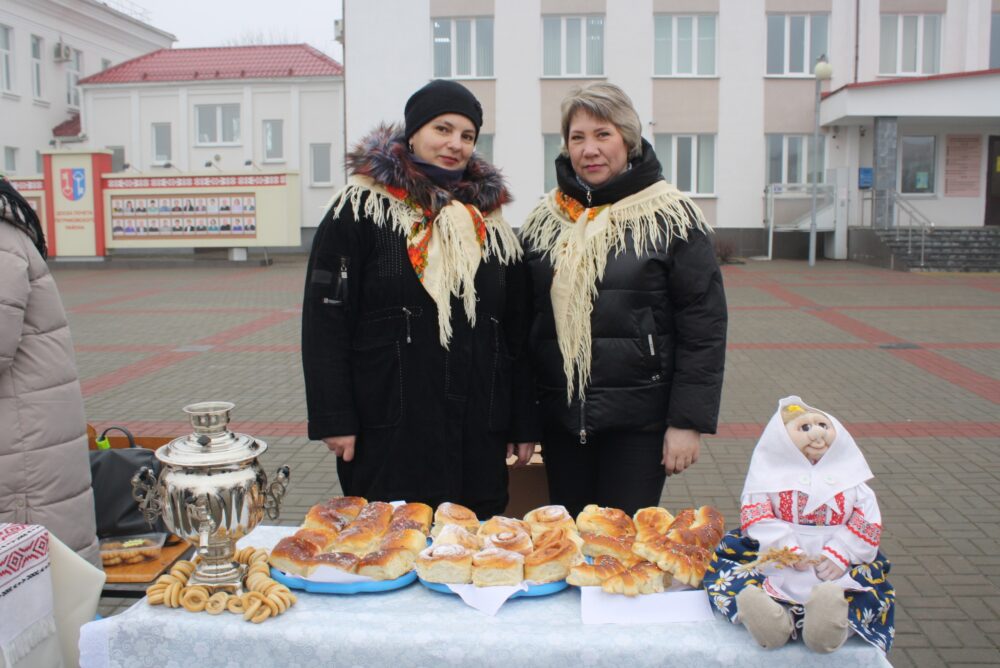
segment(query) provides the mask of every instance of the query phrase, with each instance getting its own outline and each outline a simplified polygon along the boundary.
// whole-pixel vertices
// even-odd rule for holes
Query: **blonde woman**
[[[558,185],[531,213],[522,234],[534,303],[530,342],[551,502],[565,505],[574,515],[588,503],[619,507],[629,512],[659,503],[666,475],[681,473],[697,461],[702,433],[715,433],[723,378],[727,312],[721,273],[716,261],[709,228],[697,206],[665,180],[652,146],[641,138],[640,120],[628,96],[616,85],[599,83],[571,91],[562,104],[563,153],[556,160]]]

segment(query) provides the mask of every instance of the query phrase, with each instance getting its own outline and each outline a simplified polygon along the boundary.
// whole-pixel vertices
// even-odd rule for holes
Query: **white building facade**
[[[131,13],[129,3],[104,3],[91,0],[4,0],[0,5],[0,117],[3,121],[0,125],[0,171],[16,177],[39,176],[42,171],[42,152],[50,149],[53,142],[62,142],[52,133],[55,127],[71,120],[80,110],[82,101],[79,80],[147,52],[170,47],[175,37],[148,24],[138,10]],[[122,11],[112,8],[109,4],[119,5]]]
[[[988,221],[991,147],[1000,135],[1000,87],[992,70],[1000,67],[1000,0],[526,0],[345,0],[346,141],[353,144],[379,120],[400,120],[407,96],[432,78],[453,78],[468,86],[484,104],[485,119],[480,150],[504,171],[516,199],[505,214],[516,227],[555,180],[551,164],[561,148],[559,102],[571,87],[605,79],[623,87],[633,100],[643,123],[643,135],[655,146],[667,178],[693,197],[722,237],[731,241],[742,255],[761,254],[765,248],[766,187],[771,184],[809,184],[815,173],[843,198],[850,225],[865,221],[867,168],[895,181],[894,189],[926,209],[937,225],[981,226]],[[921,100],[945,91],[939,75],[970,74],[961,85],[975,92],[962,98],[974,105],[960,115],[897,103],[838,111],[844,97],[857,100],[865,84],[886,83],[881,94],[903,100],[904,80],[931,90]],[[946,153],[961,143],[951,135],[965,136],[966,178],[978,178],[978,188],[946,189]],[[814,63],[825,54],[833,70],[820,116],[823,124],[818,151],[811,146],[816,121]],[[875,130],[895,118],[894,173],[887,177],[884,158],[876,169]]]

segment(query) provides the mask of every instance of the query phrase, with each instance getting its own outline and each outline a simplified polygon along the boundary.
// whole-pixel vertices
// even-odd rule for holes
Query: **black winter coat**
[[[460,502],[482,513],[501,513],[506,503],[506,444],[511,437],[514,360],[524,346],[526,323],[522,295],[524,266],[520,261],[503,265],[495,257],[481,263],[475,278],[477,303],[475,328],[469,325],[459,300],[452,298],[452,336],[448,350],[439,343],[437,307],[420,282],[408,258],[405,237],[388,222],[378,224],[348,203],[335,217],[332,207],[317,230],[310,257],[303,305],[302,346],[310,439],[356,434],[355,460],[337,464],[344,493],[384,501]],[[430,210],[450,198],[415,169],[400,139],[382,131],[352,156],[354,172],[380,179],[389,186],[403,187]],[[464,182],[457,188],[488,212],[507,198],[498,174],[476,157],[465,173],[470,179],[495,180],[496,192]],[[363,213],[366,199],[377,195],[367,193],[356,208]]]
[[[716,431],[724,369],[727,321],[727,310],[723,284],[710,236],[692,226],[687,240],[674,236],[668,246],[664,238],[636,255],[634,238],[628,237],[626,252],[608,255],[605,273],[593,303],[591,377],[582,402],[575,393],[567,406],[566,382],[561,351],[558,344],[550,294],[553,276],[552,257],[525,241],[525,260],[529,268],[529,289],[534,304],[529,343],[533,362],[539,413],[548,426],[584,435],[588,432],[635,431],[664,431],[668,425],[712,434]],[[630,170],[603,187],[589,192],[592,207],[613,203],[662,180],[661,169],[651,146],[645,140],[643,155]],[[576,178],[567,156],[557,159],[558,189],[586,205],[589,195]],[[684,204],[693,219],[691,204]]]

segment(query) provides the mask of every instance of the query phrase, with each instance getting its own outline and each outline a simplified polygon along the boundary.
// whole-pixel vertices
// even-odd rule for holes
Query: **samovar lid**
[[[266,443],[244,434],[234,433],[228,429],[230,414],[234,407],[234,403],[219,401],[211,401],[191,404],[183,408],[194,430],[191,434],[176,439],[156,450],[156,456],[163,463],[176,466],[191,467],[206,467],[239,464],[258,457],[268,448]]]

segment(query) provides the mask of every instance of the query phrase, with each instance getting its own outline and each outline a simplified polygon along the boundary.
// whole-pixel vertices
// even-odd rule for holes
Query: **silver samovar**
[[[277,519],[289,477],[289,467],[281,466],[270,485],[258,459],[268,447],[265,442],[229,430],[228,425],[234,404],[227,402],[203,402],[184,407],[194,431],[157,449],[155,455],[163,465],[158,477],[146,466],[132,478],[133,494],[147,521],[152,522],[161,514],[168,531],[195,544],[200,560],[189,581],[190,585],[201,584],[213,591],[241,592],[245,566],[234,562],[235,542],[256,527],[266,513],[271,520]]]

